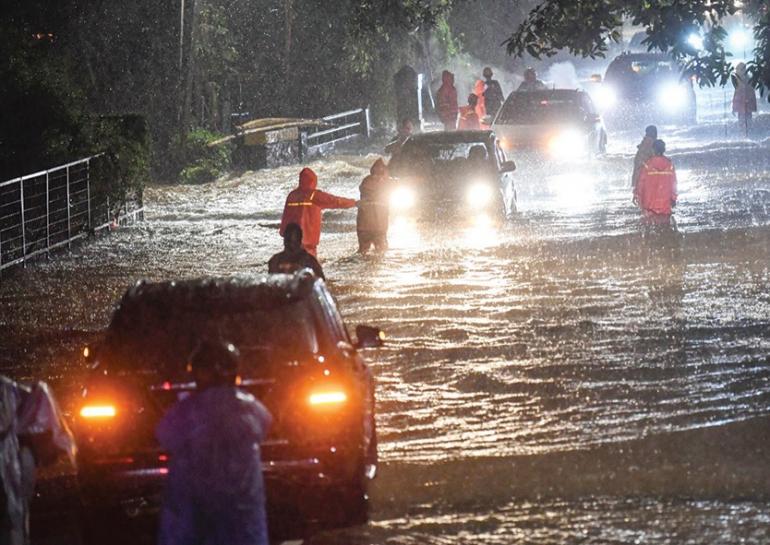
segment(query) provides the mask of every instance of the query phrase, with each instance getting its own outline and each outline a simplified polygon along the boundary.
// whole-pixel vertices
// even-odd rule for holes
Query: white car
[[[539,91],[511,93],[493,122],[493,128],[500,141],[501,145],[506,151],[518,149],[530,149],[542,152],[554,159],[577,159],[605,153],[607,143],[607,134],[602,118],[595,107],[591,97],[585,91],[570,89],[552,89]]]

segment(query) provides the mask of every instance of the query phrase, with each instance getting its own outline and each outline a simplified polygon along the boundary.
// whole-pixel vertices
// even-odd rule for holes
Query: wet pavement
[[[630,165],[637,135],[622,134],[612,139],[607,157],[567,164],[542,164],[537,157],[516,154],[519,215],[501,228],[419,224],[415,230],[395,224],[385,256],[355,256],[355,211],[327,211],[319,255],[349,327],[365,322],[382,327],[388,334],[388,347],[370,355],[376,380],[381,471],[372,488],[372,522],[366,527],[319,536],[313,543],[635,543],[762,543],[770,520],[770,466],[764,453],[770,422],[770,141],[725,140],[719,127],[707,125],[663,132],[680,176],[675,231],[649,233],[643,229],[630,198]],[[238,176],[203,186],[151,187],[146,193],[146,222],[98,239],[52,261],[4,274],[0,283],[0,366],[16,378],[48,377],[69,406],[84,365],[78,352],[105,327],[116,299],[135,280],[265,273],[267,258],[282,247],[277,228],[285,195],[295,184],[296,166]],[[375,155],[349,154],[314,162],[322,189],[353,198]]]

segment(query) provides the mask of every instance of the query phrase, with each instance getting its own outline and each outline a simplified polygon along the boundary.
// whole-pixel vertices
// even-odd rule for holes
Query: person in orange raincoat
[[[477,95],[477,103],[475,108],[477,117],[478,117],[481,128],[490,128],[482,122],[487,114],[484,94],[486,89],[485,81],[478,79],[475,84],[473,94]]]
[[[456,129],[457,125],[457,118],[459,110],[458,103],[457,91],[454,85],[454,74],[445,70],[442,74],[442,84],[437,93],[437,107],[438,115],[446,131],[452,131]]]
[[[299,187],[290,192],[286,200],[279,233],[284,236],[286,228],[291,222],[299,225],[303,232],[302,247],[313,256],[317,256],[317,246],[320,240],[322,215],[322,209],[345,209],[357,206],[357,200],[335,196],[317,189],[317,176],[314,171],[309,168],[303,168],[299,176]]]
[[[677,182],[675,170],[672,161],[664,155],[666,149],[665,142],[657,139],[653,144],[654,155],[644,163],[640,172],[637,190],[637,200],[646,220],[656,223],[665,223],[669,221],[672,213],[672,208],[676,205],[677,197]]]
[[[359,244],[359,253],[364,254],[368,252],[372,244],[377,252],[384,252],[388,247],[387,234],[389,223],[389,203],[388,198],[389,180],[387,168],[382,159],[378,159],[371,168],[369,175],[365,177],[359,187],[360,197],[357,219],[357,233]]]
[[[479,118],[476,112],[478,97],[474,94],[470,94],[468,98],[468,105],[460,108],[460,113],[458,127],[459,130],[480,130],[481,128]]]

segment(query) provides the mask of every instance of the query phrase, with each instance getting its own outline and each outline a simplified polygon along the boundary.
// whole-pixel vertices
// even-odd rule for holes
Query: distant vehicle
[[[391,214],[442,216],[443,220],[449,222],[457,221],[473,223],[479,218],[504,219],[516,212],[516,195],[512,174],[516,168],[515,162],[507,159],[494,133],[490,130],[471,131],[429,132],[411,136],[389,164],[389,172],[396,181],[391,197]],[[468,158],[473,148],[484,150],[484,158],[479,162]]]
[[[294,274],[242,279],[211,279],[136,285],[127,291],[114,314],[102,343],[89,355],[93,366],[84,388],[76,424],[79,448],[79,470],[86,512],[99,520],[151,519],[158,507],[169,460],[154,438],[154,430],[163,413],[179,399],[190,394],[196,387],[187,368],[187,358],[200,338],[223,338],[236,345],[241,353],[240,387],[254,394],[273,413],[273,425],[261,449],[271,531],[290,538],[312,529],[334,528],[367,521],[366,486],[377,470],[373,378],[359,350],[383,345],[379,329],[359,325],[354,343],[324,282],[306,270]]]
[[[598,105],[609,125],[614,126],[622,125],[671,124],[695,124],[697,120],[697,104],[692,80],[684,75],[682,68],[671,56],[663,53],[623,53],[614,59],[608,67],[603,81],[595,96]]]
[[[493,122],[493,128],[500,138],[502,145],[505,149],[532,149],[545,152],[554,159],[575,159],[605,153],[607,144],[607,133],[602,119],[588,93],[580,90],[560,89],[552,89],[532,92],[517,92],[511,93]]]

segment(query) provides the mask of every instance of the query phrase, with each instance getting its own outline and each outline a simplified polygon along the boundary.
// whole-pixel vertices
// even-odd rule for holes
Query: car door
[[[516,195],[513,175],[512,171],[505,172],[501,169],[508,159],[498,140],[495,139],[493,144],[495,152],[494,154],[497,168],[499,175],[501,190],[502,191],[506,217],[512,214],[516,211]]]

